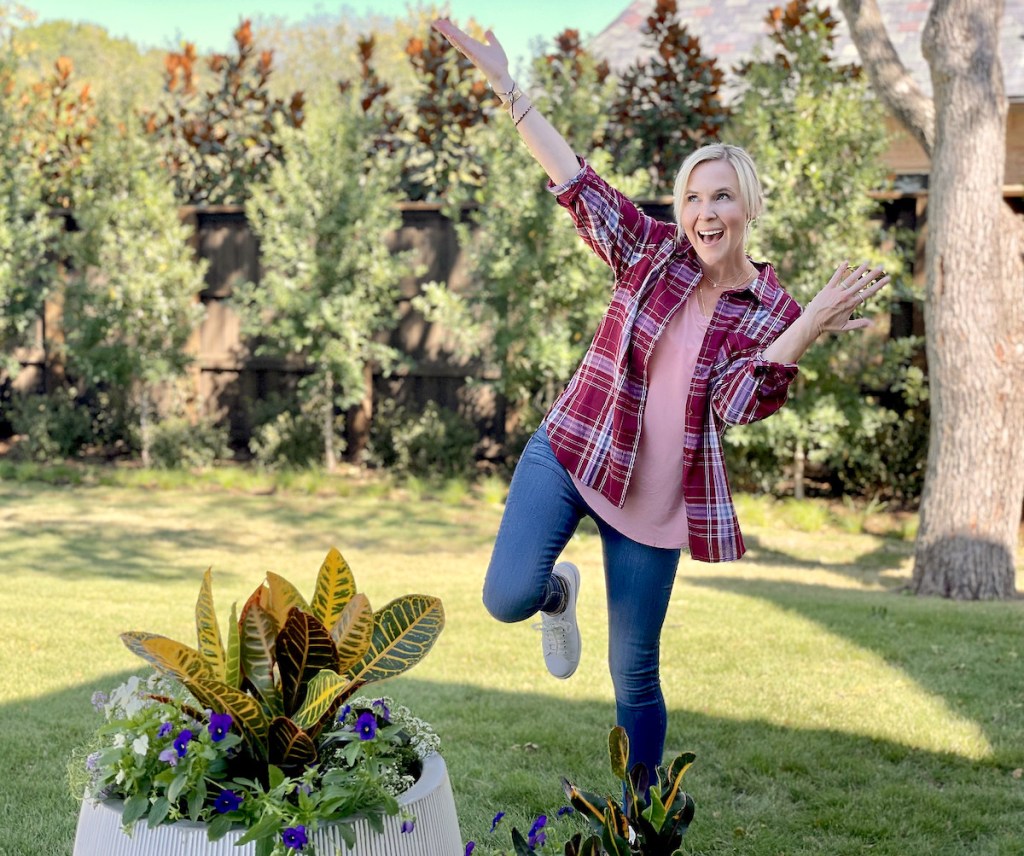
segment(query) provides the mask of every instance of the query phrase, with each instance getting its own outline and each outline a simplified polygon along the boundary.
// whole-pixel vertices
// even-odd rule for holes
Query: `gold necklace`
[[[731,288],[750,279],[752,276],[756,276],[757,271],[748,260],[746,269],[737,277],[730,282],[714,281],[701,267],[702,275],[702,280],[706,279],[713,289]]]
[[[702,313],[705,317],[710,317],[705,305],[703,294],[705,290],[701,287],[706,278],[713,291],[724,288],[730,288],[748,280],[753,276],[757,276],[757,270],[748,260],[748,270],[741,275],[741,279],[725,284],[714,282],[701,267],[702,274],[702,278],[697,287],[697,294],[699,306]]]

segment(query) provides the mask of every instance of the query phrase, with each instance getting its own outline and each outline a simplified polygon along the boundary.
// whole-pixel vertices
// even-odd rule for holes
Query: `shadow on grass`
[[[797,614],[874,653],[930,693],[943,699],[950,709],[978,724],[996,753],[996,762],[1010,769],[1024,767],[1024,707],[1020,694],[1024,673],[1024,603],[960,603],[877,592],[851,592],[826,586],[765,580],[741,580],[725,577],[694,577],[689,584],[766,600],[784,611]]]
[[[862,582],[894,588],[902,585],[901,581],[886,576],[887,572],[898,571],[903,563],[913,550],[913,544],[895,539],[882,539],[874,550],[858,554],[850,561],[832,562],[814,558],[809,559],[769,546],[758,536],[744,534],[748,550],[742,561],[745,565],[774,566],[782,565],[795,570],[826,570],[856,579]]]
[[[124,580],[179,579],[194,578],[197,567],[206,568],[208,554],[230,552],[243,556],[257,544],[265,543],[266,531],[274,530],[274,543],[283,553],[305,548],[317,533],[324,533],[324,543],[342,543],[349,550],[377,548],[386,541],[389,552],[417,557],[427,551],[473,551],[492,542],[497,519],[482,522],[474,510],[436,503],[411,503],[296,496],[278,497],[117,490],[112,501],[102,489],[4,486],[0,499],[0,531],[10,536],[0,539],[0,562],[3,566],[67,579],[68,557],[73,555],[76,577],[86,574]],[[15,515],[5,509],[32,502],[43,505],[52,498],[48,514],[33,515],[31,507]],[[167,555],[183,556],[180,564],[168,564]],[[415,530],[416,538],[404,539],[395,534]],[[187,559],[190,554],[198,557],[198,564]]]
[[[1023,786],[996,765],[827,730],[798,730],[756,721],[738,721],[680,710],[670,711],[669,752],[696,751],[699,760],[687,778],[687,788],[697,802],[697,819],[685,844],[687,853],[753,856],[843,854],[1012,854],[1024,839]],[[599,793],[618,792],[608,769],[605,745],[613,714],[610,702],[562,700],[551,696],[400,678],[388,684],[370,686],[368,695],[386,693],[432,723],[442,737],[465,839],[485,840],[495,811],[508,811],[512,820],[552,811],[564,802],[558,782],[562,774]],[[0,732],[4,737],[4,775],[0,781],[0,805],[8,828],[0,840],[0,854],[68,854],[73,840],[78,807],[65,786],[65,762],[74,748],[83,744],[100,720],[88,703],[93,690],[107,690],[130,673],[121,673],[45,696],[0,706]]]

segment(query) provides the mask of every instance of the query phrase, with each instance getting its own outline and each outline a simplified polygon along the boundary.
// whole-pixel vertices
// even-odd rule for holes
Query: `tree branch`
[[[839,0],[839,5],[848,23],[852,38],[873,88],[888,108],[922,147],[927,155],[931,158],[934,139],[935,110],[933,100],[925,95],[902,63],[888,35],[876,0]]]

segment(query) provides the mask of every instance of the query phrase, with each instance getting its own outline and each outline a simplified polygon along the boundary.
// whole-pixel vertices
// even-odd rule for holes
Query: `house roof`
[[[677,0],[679,15],[691,33],[699,37],[704,52],[717,58],[722,69],[731,69],[744,60],[752,58],[758,42],[764,44],[767,31],[764,21],[767,12],[775,6],[784,5],[784,0]],[[930,0],[878,0],[881,13],[894,46],[913,77],[927,94],[931,93],[930,71],[921,53],[921,36],[931,5]],[[591,40],[588,46],[593,53],[607,61],[613,70],[622,70],[638,57],[651,53],[642,46],[642,27],[655,5],[655,0],[633,0],[615,21]],[[1013,101],[1024,101],[1024,0],[1004,0],[1005,7],[1001,37],[1001,51],[1006,94]],[[834,2],[829,4],[839,20],[837,48],[839,59],[846,62],[859,62],[858,54],[850,38],[845,19]]]

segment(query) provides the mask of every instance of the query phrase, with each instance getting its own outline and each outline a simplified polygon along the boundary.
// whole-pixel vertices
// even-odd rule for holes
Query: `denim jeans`
[[[550,611],[560,605],[560,589],[551,577],[552,568],[584,515],[594,518],[602,540],[609,623],[609,666],[615,694],[617,723],[624,728],[630,740],[630,766],[641,760],[651,773],[661,761],[668,719],[659,676],[660,637],[680,556],[680,550],[649,547],[629,539],[599,519],[585,503],[565,468],[556,460],[543,427],[530,439],[516,467],[483,589],[484,604],[493,617],[503,622],[522,622],[540,610]]]

